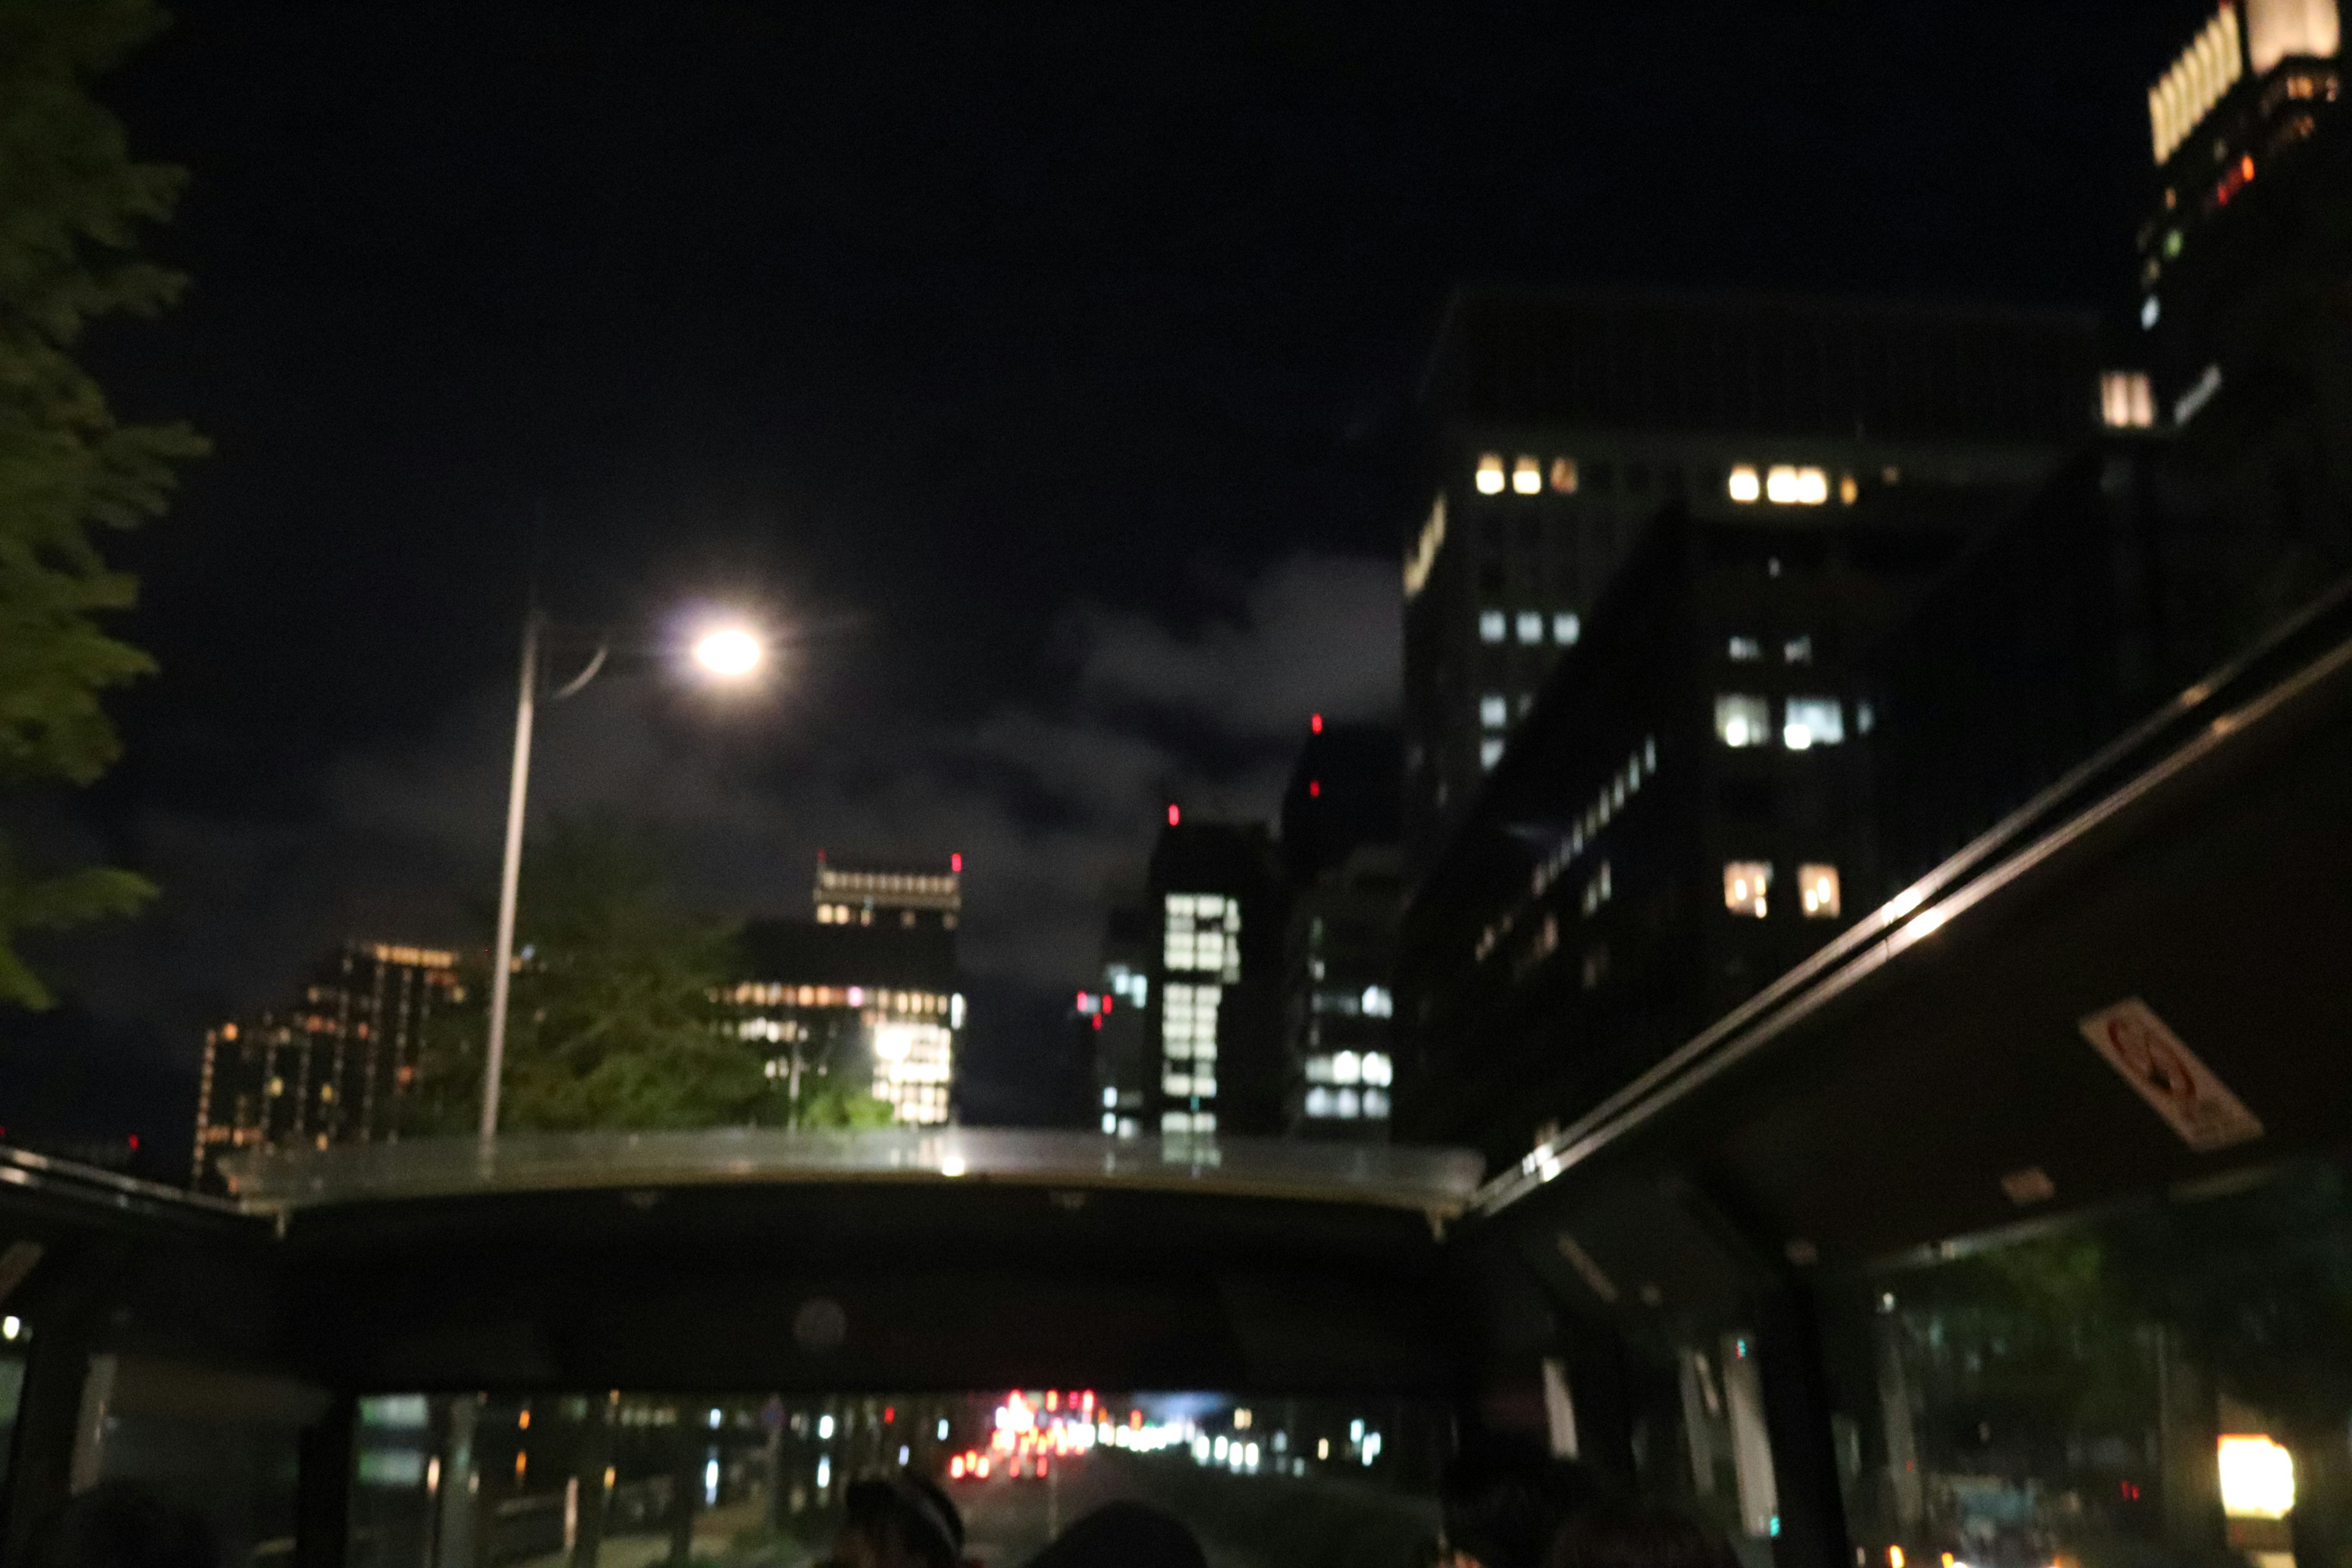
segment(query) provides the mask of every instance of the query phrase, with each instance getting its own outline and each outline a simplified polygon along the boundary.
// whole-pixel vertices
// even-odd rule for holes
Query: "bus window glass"
[[[688,1395],[621,1392],[555,1395],[382,1394],[360,1402],[352,1492],[352,1568],[499,1568],[519,1563],[793,1565],[821,1561],[841,1527],[845,1489],[856,1480],[901,1468],[939,1482],[962,1514],[966,1557],[992,1568],[1023,1563],[1076,1519],[1113,1500],[1147,1501],[1183,1519],[1216,1563],[1285,1563],[1413,1562],[1437,1537],[1436,1480],[1452,1440],[1444,1407],[1390,1398],[1303,1398],[1036,1388],[979,1393]]]
[[[2219,1194],[2153,1199],[2094,1220],[1943,1244],[1927,1259],[1851,1272],[1828,1283],[1823,1322],[1836,1408],[1832,1436],[1858,1562],[1935,1568],[2094,1568],[2235,1563],[2259,1568],[2319,1568],[2352,1557],[2352,1202],[2342,1170],[2322,1166],[2247,1179]]]

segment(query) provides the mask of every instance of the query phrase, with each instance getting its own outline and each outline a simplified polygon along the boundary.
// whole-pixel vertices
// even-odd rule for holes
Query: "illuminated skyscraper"
[[[1146,1050],[1156,1057],[1157,1080],[1145,1085],[1143,1129],[1175,1135],[1218,1131],[1269,1133],[1280,1131],[1284,1078],[1280,1037],[1281,876],[1271,834],[1264,824],[1203,823],[1163,827],[1149,867],[1147,907],[1159,932],[1147,984]]]
[[[2139,232],[2137,310],[2155,373],[2152,415],[2158,424],[2187,425],[2261,352],[2262,310],[2246,309],[2264,286],[2291,282],[2299,272],[2340,277],[2347,259],[2342,224],[2328,217],[2352,193],[2351,154],[2331,126],[2342,95],[2338,9],[2330,0],[2224,0],[2147,94],[2150,145],[2156,174],[2153,210]]]
[[[959,1040],[965,1025],[965,1002],[958,986],[955,925],[961,910],[961,855],[951,858],[946,869],[875,864],[844,865],[820,858],[813,892],[814,920],[751,921],[741,936],[744,973],[725,994],[735,1030],[771,1051],[768,1068],[796,1111],[814,1079],[836,1076],[887,1104],[896,1122],[929,1125],[950,1120]]]
[[[436,1012],[464,999],[453,952],[374,942],[350,942],[315,967],[295,1005],[223,1023],[206,1032],[199,1080],[193,1179],[199,1185],[217,1184],[216,1162],[224,1154],[396,1138],[402,1103],[414,1079],[418,1051]]]

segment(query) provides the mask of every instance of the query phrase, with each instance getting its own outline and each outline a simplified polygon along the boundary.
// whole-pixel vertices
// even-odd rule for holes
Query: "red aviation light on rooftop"
[[[1308,791],[1310,798],[1319,798],[1320,789],[1319,780],[1310,780]]]
[[[1310,720],[1310,732],[1318,734],[1322,732],[1324,725],[1323,716],[1318,712],[1311,715]]]
[[[1167,825],[1171,827],[1181,826],[1181,809],[1177,804],[1171,803],[1167,806]]]
[[[963,869],[963,858],[960,852],[950,854],[950,869],[952,873],[961,874]]]

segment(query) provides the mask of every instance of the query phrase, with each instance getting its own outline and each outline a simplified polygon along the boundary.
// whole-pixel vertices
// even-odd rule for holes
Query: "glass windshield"
[[[610,1391],[572,1395],[383,1394],[360,1404],[349,1562],[356,1568],[488,1568],[523,1563],[626,1568],[666,1563],[793,1568],[827,1560],[845,1525],[847,1489],[863,1479],[905,1473],[938,1483],[964,1529],[963,1557],[992,1568],[1018,1565],[1094,1510],[1114,1501],[1140,1501],[1182,1521],[1217,1565],[1410,1564],[1426,1562],[1437,1532],[1436,1481],[1451,1436],[1443,1409],[1399,1399],[1258,1398],[1224,1393],[1108,1393],[1080,1388],[961,1393],[684,1396]]]
[[[2183,1192],[2095,1218],[1950,1244],[1925,1261],[1853,1272],[1832,1291],[1828,1347],[1836,1393],[1834,1436],[1857,1560],[1889,1568],[2146,1568],[2231,1562],[2272,1568],[2341,1563],[2352,1548],[2352,1469],[2346,1462],[2352,1412],[2352,1202],[2344,1171],[2332,1165],[2237,1176],[2226,1191]]]
[[[1482,1168],[1478,1155],[1458,1150],[1208,1135],[1115,1139],[1042,1129],[887,1128],[838,1131],[726,1126],[703,1130],[509,1134],[487,1148],[473,1138],[426,1138],[283,1150],[225,1162],[231,1194],[251,1207],[271,1210],[371,1200],[499,1192],[772,1182],[1004,1180],[1066,1187],[1120,1186],[1354,1203],[1454,1215],[1476,1190]]]

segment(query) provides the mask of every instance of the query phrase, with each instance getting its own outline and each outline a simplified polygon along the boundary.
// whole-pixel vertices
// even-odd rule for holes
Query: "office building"
[[[1138,1120],[1142,1129],[1173,1136],[1222,1131],[1268,1134],[1281,1131],[1285,1083],[1280,1005],[1282,875],[1272,835],[1265,825],[1250,823],[1180,824],[1173,807],[1150,857],[1145,907],[1154,931],[1145,984],[1145,1048],[1153,1060]]]
[[[1541,1134],[1588,1109],[1819,946],[1879,895],[1873,753],[1883,731],[1864,654],[1897,622],[1968,537],[1968,511],[1939,496],[1913,510],[1908,483],[1874,485],[1824,517],[1789,506],[1748,519],[1677,505],[1652,522],[1517,728],[1441,858],[1415,889],[1399,942],[1397,1132],[1407,1141],[1475,1143],[1498,1161],[1517,1159]]]
[[[2155,380],[2141,424],[2189,425],[2234,377],[2246,380],[2266,324],[2258,297],[2266,286],[2305,273],[2340,277],[2352,240],[2328,215],[2352,192],[2343,133],[2334,125],[2342,94],[2338,10],[2330,0],[2224,0],[2147,93],[2154,177],[2150,215],[2138,232],[2137,311]]]
[[[2095,322],[2078,315],[1956,305],[1919,305],[1727,295],[1477,289],[1452,301],[1417,402],[1418,497],[1405,552],[1404,813],[1407,880],[1425,876],[1477,798],[1557,662],[1580,641],[1597,605],[1649,520],[1672,506],[1701,522],[1822,529],[1891,513],[1979,527],[2018,505],[2099,422],[2101,388]]]
[[[1399,847],[1392,842],[1362,845],[1291,896],[1285,943],[1284,1024],[1288,1082],[1284,1100],[1285,1130],[1295,1136],[1384,1141],[1391,1124],[1393,1088],[1393,993],[1397,932],[1403,895]]]
[[[420,1047],[436,1013],[466,999],[452,952],[354,941],[314,966],[295,1005],[225,1022],[206,1031],[199,1078],[192,1179],[198,1186],[218,1186],[217,1161],[227,1154],[396,1138],[404,1100],[414,1080]]]
[[[1315,715],[1282,801],[1280,851],[1290,887],[1283,944],[1284,1124],[1292,1136],[1379,1141],[1387,1135],[1392,1102],[1393,973],[1397,928],[1403,899],[1398,842],[1401,830],[1402,739],[1394,726],[1328,723]]]
[[[1079,992],[1075,1008],[1079,1026],[1087,1031],[1093,1071],[1094,1108],[1103,1133],[1133,1138],[1145,1131],[1149,1106],[1155,1097],[1161,1052],[1150,1026],[1154,953],[1159,944],[1160,923],[1141,903],[1116,902],[1108,918],[1097,990]]]
[[[785,1095],[787,1122],[797,1125],[817,1079],[838,1081],[885,1102],[898,1123],[935,1124],[950,1121],[959,1044],[966,1021],[964,999],[958,985],[955,933],[940,920],[900,922],[893,907],[877,901],[873,908],[889,916],[874,921],[762,920],[747,924],[740,939],[742,978],[723,992],[730,1028],[770,1052],[766,1069]],[[854,917],[867,906],[849,903]]]
[[[907,929],[955,930],[961,914],[961,854],[950,855],[947,868],[891,863],[834,860],[821,849],[812,895],[814,918],[820,924],[890,925]]]

